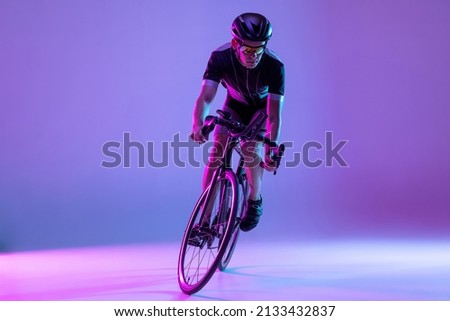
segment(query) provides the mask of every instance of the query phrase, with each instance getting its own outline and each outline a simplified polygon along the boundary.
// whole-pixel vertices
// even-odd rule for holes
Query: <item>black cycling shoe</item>
[[[256,227],[259,221],[261,216],[263,213],[262,201],[262,197],[261,196],[259,201],[254,201],[249,199],[247,203],[245,214],[240,224],[240,229],[245,232],[249,231]]]

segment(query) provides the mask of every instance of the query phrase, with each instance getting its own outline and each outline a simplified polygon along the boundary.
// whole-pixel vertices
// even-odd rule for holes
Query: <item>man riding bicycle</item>
[[[232,24],[231,32],[233,37],[231,41],[212,52],[204,75],[200,94],[196,101],[193,114],[192,137],[196,142],[203,143],[208,139],[202,133],[205,117],[209,114],[210,106],[215,96],[220,82],[227,90],[227,94],[223,109],[231,114],[233,119],[247,125],[257,111],[264,110],[268,116],[266,124],[262,130],[271,141],[278,143],[281,127],[281,116],[283,103],[285,79],[284,65],[274,52],[267,48],[267,44],[272,35],[272,27],[268,19],[261,14],[253,13],[244,13],[236,18]],[[270,148],[266,145],[264,152],[264,168],[260,166],[262,159],[262,143],[246,141],[242,145],[242,151],[245,157],[245,163],[246,173],[250,187],[249,199],[240,226],[241,231],[249,231],[257,225],[263,212],[262,197],[260,192],[264,169],[271,171],[276,170],[276,165],[270,156]],[[217,125],[214,134],[214,147],[211,152],[208,163],[205,169],[202,186],[204,190],[207,187],[222,155],[227,141],[227,128]]]

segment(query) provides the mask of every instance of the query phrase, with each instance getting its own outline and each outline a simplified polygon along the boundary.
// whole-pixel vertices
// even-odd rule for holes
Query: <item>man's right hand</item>
[[[198,126],[193,126],[193,128],[192,132],[190,136],[192,140],[201,144],[206,142],[207,140],[202,133],[202,130],[203,126],[200,126],[196,125]]]

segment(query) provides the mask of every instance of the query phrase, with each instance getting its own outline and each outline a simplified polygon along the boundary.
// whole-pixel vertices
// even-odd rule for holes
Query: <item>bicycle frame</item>
[[[220,160],[221,165],[215,170],[210,183],[211,185],[216,183],[217,179],[224,170],[232,168],[232,162],[233,152],[235,151],[240,157],[236,170],[234,171],[237,177],[239,182],[241,182],[242,176],[245,172],[244,165],[244,155],[243,155],[239,145],[241,141],[237,138],[229,136],[227,142],[225,146],[224,153]]]
[[[213,130],[216,124],[226,126],[228,130],[228,136],[219,165],[214,172],[208,186],[201,195],[193,210],[183,237],[178,266],[178,281],[183,292],[190,294],[195,293],[205,286],[214,273],[216,269],[224,270],[228,264],[231,258],[238,239],[240,222],[248,194],[248,186],[244,166],[246,160],[240,143],[250,141],[260,141],[272,147],[278,146],[259,133],[262,124],[268,116],[264,114],[256,114],[250,125],[245,126],[231,119],[230,115],[218,110],[220,117],[208,116],[202,131],[205,137]],[[235,152],[240,156],[236,169],[232,171],[233,161],[233,156]],[[275,153],[278,158],[277,165],[282,154]]]

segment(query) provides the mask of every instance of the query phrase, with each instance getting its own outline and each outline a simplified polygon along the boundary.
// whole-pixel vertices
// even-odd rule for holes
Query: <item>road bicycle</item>
[[[231,118],[231,114],[225,111],[217,110],[218,116],[207,116],[202,131],[203,135],[207,138],[217,124],[228,128],[228,137],[220,163],[214,173],[209,185],[202,193],[193,210],[184,233],[178,259],[178,282],[181,289],[184,293],[191,294],[198,292],[207,284],[217,269],[223,271],[230,262],[238,240],[240,231],[239,227],[248,198],[249,192],[249,186],[245,172],[244,164],[245,158],[241,149],[241,142],[252,141],[261,142],[269,146],[277,169],[284,152],[284,144],[277,145],[261,134],[261,129],[268,116],[263,112],[256,113],[247,127]],[[236,153],[239,157],[236,170],[232,170],[233,163],[232,158]]]

